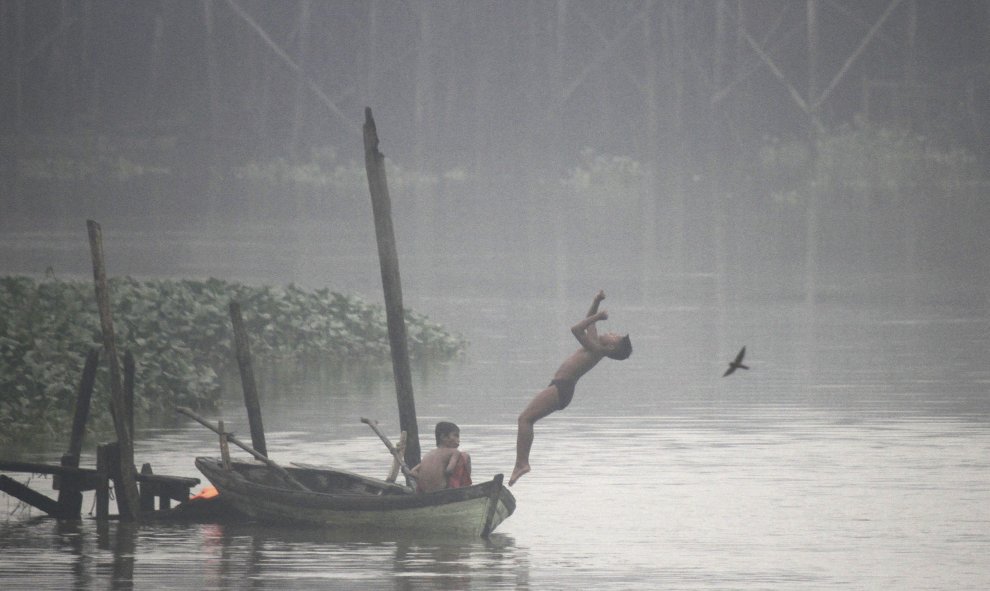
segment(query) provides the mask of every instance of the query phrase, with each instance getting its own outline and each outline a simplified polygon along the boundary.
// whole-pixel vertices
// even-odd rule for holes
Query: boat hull
[[[238,510],[259,521],[279,524],[292,523],[325,528],[406,532],[422,532],[487,536],[515,510],[515,499],[504,486],[502,475],[498,475],[492,480],[468,487],[425,493],[414,493],[403,487],[326,468],[287,468],[294,477],[312,490],[307,491],[291,488],[270,469],[261,465],[240,463],[227,471],[216,458],[196,458],[196,466],[217,488],[223,497]],[[353,486],[341,474],[361,479],[361,487]]]

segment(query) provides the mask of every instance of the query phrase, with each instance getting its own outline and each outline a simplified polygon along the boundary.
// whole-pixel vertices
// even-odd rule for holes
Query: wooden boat
[[[299,465],[284,468],[305,490],[293,485],[275,469],[263,463],[231,462],[229,471],[219,458],[197,457],[194,463],[235,509],[259,521],[280,524],[291,523],[345,530],[378,530],[470,535],[486,537],[515,510],[515,498],[503,484],[503,475],[499,474],[489,481],[467,487],[418,494],[404,486],[333,468]]]

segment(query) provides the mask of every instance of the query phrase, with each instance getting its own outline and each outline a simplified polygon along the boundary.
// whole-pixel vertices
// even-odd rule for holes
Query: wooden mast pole
[[[259,399],[253,371],[253,365],[248,336],[244,325],[239,302],[231,301],[229,305],[229,312],[233,328],[235,352],[242,382],[242,387],[249,423],[253,448],[263,455],[268,455]]]
[[[412,384],[397,253],[391,214],[391,206],[384,164],[384,155],[378,150],[379,140],[371,109],[366,107],[363,131],[366,167],[372,203],[384,294],[394,378],[396,389],[401,430],[407,432],[407,443],[404,456],[407,465],[412,466],[419,464],[421,455]]]

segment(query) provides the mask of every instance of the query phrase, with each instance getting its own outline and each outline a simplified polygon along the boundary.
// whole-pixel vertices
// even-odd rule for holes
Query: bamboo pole
[[[393,456],[394,460],[399,464],[399,468],[406,477],[410,485],[414,488],[416,487],[416,478],[412,473],[410,468],[403,459],[399,450],[395,447],[384,433],[379,429],[377,421],[362,417],[360,421],[368,425],[379,437]]]
[[[420,462],[420,446],[412,384],[402,298],[401,284],[391,211],[391,206],[384,164],[384,155],[378,150],[379,140],[371,109],[365,108],[364,141],[366,168],[372,202],[384,294],[391,354],[399,411],[400,429],[407,432],[407,447],[404,455],[406,464],[414,466]]]
[[[87,221],[93,266],[96,295],[105,350],[107,354],[110,369],[111,407],[115,429],[120,447],[120,480],[117,492],[117,502],[121,520],[132,521],[138,518],[138,495],[134,464],[132,435],[127,418],[127,409],[119,361],[117,353],[104,260],[101,229],[99,224],[91,219]]]
[[[221,429],[211,424],[205,419],[186,407],[177,407],[176,411],[193,419],[213,431],[218,435],[225,435],[227,441],[233,443],[249,453],[254,457],[267,465],[277,472],[290,483],[301,490],[309,492],[308,488],[297,480],[281,466],[256,450],[247,445],[242,442],[232,434],[226,433]]]
[[[233,327],[235,351],[241,378],[245,405],[248,416],[253,448],[263,455],[267,456],[267,449],[260,405],[253,371],[249,340],[243,322],[240,306],[236,301],[229,304],[229,311]]]

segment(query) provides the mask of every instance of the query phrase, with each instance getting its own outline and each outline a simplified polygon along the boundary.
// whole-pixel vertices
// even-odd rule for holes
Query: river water
[[[443,418],[460,424],[462,449],[472,453],[475,480],[512,469],[517,414],[576,345],[566,328],[582,316],[598,286],[609,289],[607,329],[631,332],[635,351],[627,362],[604,361],[580,382],[572,406],[538,423],[531,471],[512,488],[519,508],[488,540],[395,536],[343,538],[327,531],[235,525],[98,525],[88,513],[80,523],[59,523],[32,513],[0,494],[0,589],[83,589],[984,589],[990,587],[990,305],[985,287],[955,287],[932,280],[914,297],[867,294],[831,298],[812,307],[799,300],[758,295],[723,303],[716,297],[623,301],[622,290],[595,285],[564,300],[467,290],[412,296],[414,307],[470,339],[466,358],[416,373],[414,386],[423,447],[432,447],[432,425]],[[388,371],[332,375],[317,370],[288,372],[262,380],[262,404],[270,454],[275,461],[320,463],[384,477],[391,457],[359,417],[375,417],[393,437],[398,431],[394,395]],[[175,429],[140,431],[135,460],[152,463],[157,473],[198,477],[192,457],[217,454],[215,436],[195,423]],[[247,434],[244,413],[233,388],[220,414],[230,429]],[[721,379],[725,364],[744,343],[752,369]],[[58,452],[40,452],[30,459],[57,462]],[[31,483],[53,495],[37,475]],[[94,463],[91,449],[82,464]]]

